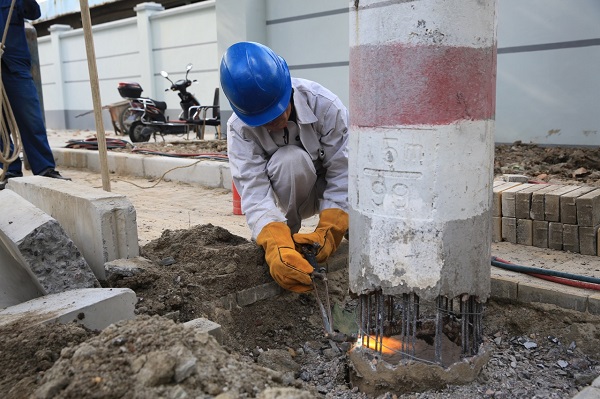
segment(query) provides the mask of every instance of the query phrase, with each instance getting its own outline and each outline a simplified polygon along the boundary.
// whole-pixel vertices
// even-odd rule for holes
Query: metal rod
[[[441,364],[442,360],[442,340],[443,322],[443,318],[441,308],[443,305],[443,296],[438,296],[436,300],[436,308],[437,310],[436,315],[436,319],[435,324],[436,328],[434,344],[435,348],[435,362]]]
[[[371,330],[370,326],[371,320],[371,295],[368,295],[367,298],[368,303],[367,304],[367,323],[366,327],[367,335],[367,347],[371,346],[370,345],[370,340]]]
[[[379,308],[378,317],[380,318],[379,325],[380,348],[380,352],[382,352],[383,348],[384,325],[385,306],[384,299],[385,299],[382,291],[379,291],[378,295],[379,297]]]
[[[416,293],[412,295],[413,299],[414,308],[413,311],[413,325],[411,337],[411,342],[412,344],[410,349],[410,353],[413,357],[415,355],[415,351],[417,344],[417,320],[419,317],[419,297]]]

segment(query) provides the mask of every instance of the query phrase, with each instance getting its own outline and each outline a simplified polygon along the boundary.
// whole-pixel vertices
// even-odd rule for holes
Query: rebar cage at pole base
[[[475,296],[466,294],[450,299],[445,296],[438,296],[433,303],[422,303],[418,295],[411,293],[399,297],[383,294],[381,289],[373,292],[359,296],[359,344],[375,351],[385,360],[412,360],[446,366],[464,357],[477,355],[483,340],[483,328],[482,323],[483,305]]]

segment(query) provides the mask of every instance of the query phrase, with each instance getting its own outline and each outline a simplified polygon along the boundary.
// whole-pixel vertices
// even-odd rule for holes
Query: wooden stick
[[[102,106],[100,96],[96,60],[91,25],[91,20],[89,6],[87,0],[80,0],[82,23],[85,41],[90,81],[94,110],[98,146],[103,190],[111,192],[107,158],[107,148],[103,123],[102,118]]]

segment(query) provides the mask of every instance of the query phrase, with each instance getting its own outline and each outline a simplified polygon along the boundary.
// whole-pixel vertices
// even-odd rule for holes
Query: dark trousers
[[[31,74],[26,70],[10,73],[2,62],[2,80],[21,136],[23,148],[26,155],[34,175],[40,174],[49,168],[55,168],[55,161],[47,138],[47,134],[39,99]],[[18,175],[22,174],[22,165],[21,160],[17,158],[8,168],[8,172],[14,173]],[[11,150],[14,144],[11,142]]]

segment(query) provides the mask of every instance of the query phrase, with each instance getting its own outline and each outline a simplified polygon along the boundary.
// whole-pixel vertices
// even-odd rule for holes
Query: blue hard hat
[[[284,59],[276,54],[269,48],[261,44],[253,42],[239,42],[229,47],[222,58],[220,66],[220,80],[223,91],[236,115],[245,123],[250,126],[260,126],[272,121],[283,113],[289,105],[292,90],[289,69]]]

